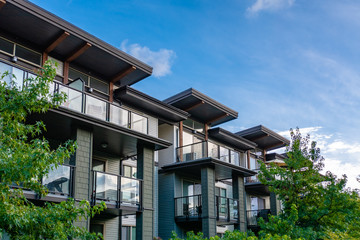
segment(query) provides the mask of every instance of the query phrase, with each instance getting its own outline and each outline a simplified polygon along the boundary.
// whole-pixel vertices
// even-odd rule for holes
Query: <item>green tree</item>
[[[303,237],[306,239],[325,239],[331,233],[339,232],[346,234],[350,237],[360,238],[359,231],[353,231],[359,228],[360,223],[359,214],[359,198],[355,191],[345,188],[347,180],[345,174],[342,178],[338,178],[329,171],[324,174],[319,173],[323,170],[324,164],[324,159],[320,154],[320,150],[314,141],[310,143],[310,136],[302,137],[298,128],[296,131],[290,130],[291,139],[291,143],[286,150],[287,158],[285,159],[286,167],[282,167],[274,165],[268,168],[262,163],[259,177],[261,182],[269,187],[270,191],[274,192],[283,203],[283,211],[279,216],[271,217],[269,222],[261,224],[262,230],[262,234],[270,233],[287,234],[293,238]]]
[[[72,141],[68,141],[55,149],[51,149],[48,141],[42,137],[42,132],[46,130],[44,124],[40,121],[33,124],[26,122],[28,115],[36,113],[43,113],[51,108],[58,107],[67,97],[62,93],[49,94],[49,86],[55,76],[55,70],[47,63],[40,71],[37,77],[24,80],[24,85],[21,89],[13,80],[8,85],[5,81],[0,81],[0,235],[5,232],[13,239],[66,239],[70,238],[83,239],[99,239],[103,237],[89,233],[86,229],[74,226],[74,222],[83,218],[90,217],[104,208],[104,204],[92,208],[87,201],[76,202],[72,199],[57,204],[47,203],[42,206],[38,206],[25,198],[22,188],[11,188],[15,184],[27,189],[31,189],[41,196],[47,195],[47,190],[39,181],[42,177],[47,175],[50,170],[59,166],[75,152],[76,144]],[[1,80],[8,74],[4,73],[0,79]]]

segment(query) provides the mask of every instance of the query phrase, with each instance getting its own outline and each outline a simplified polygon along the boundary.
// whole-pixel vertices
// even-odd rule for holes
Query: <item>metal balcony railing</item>
[[[196,216],[201,217],[202,213],[202,202],[201,195],[194,195],[190,196],[187,196],[175,198],[175,217],[192,217]]]
[[[143,182],[139,179],[135,179],[113,174],[97,171],[92,171],[93,177],[93,181],[92,194],[91,198],[94,205],[97,200],[107,202],[115,204],[117,209],[121,206],[132,206],[140,208],[142,207],[142,190]]]
[[[270,209],[261,209],[259,210],[248,210],[247,213],[247,225],[250,226],[258,226],[258,219],[261,217],[266,221],[270,220],[269,219],[268,215],[272,213],[271,212]]]
[[[247,166],[245,158],[241,159],[239,152],[233,150],[211,142],[209,141],[204,141],[196,143],[176,148],[177,158],[177,162],[187,161],[191,161],[203,158],[211,157],[229,163],[246,168]]]

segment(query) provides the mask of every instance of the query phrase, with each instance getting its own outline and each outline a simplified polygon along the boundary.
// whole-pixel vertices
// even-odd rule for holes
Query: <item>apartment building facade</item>
[[[281,162],[281,155],[270,155],[265,152],[287,145],[288,140],[261,126],[234,134],[217,126],[238,117],[238,113],[194,89],[188,89],[162,102],[133,88],[134,84],[151,75],[151,67],[28,1],[18,0],[0,0],[0,71],[15,75],[18,86],[23,84],[23,79],[34,76],[48,59],[56,63],[56,77],[50,91],[65,92],[69,98],[57,109],[52,109],[45,114],[32,115],[29,121],[43,120],[47,127],[45,136],[54,147],[68,139],[76,140],[78,145],[75,155],[64,164],[41,180],[51,194],[40,199],[32,191],[26,191],[26,196],[35,203],[66,201],[69,197],[89,200],[92,205],[104,200],[107,206],[106,210],[92,219],[74,223],[95,232],[102,232],[105,239],[152,239],[155,235],[167,239],[173,229],[182,237],[187,230],[203,231],[206,236],[221,234],[226,230],[253,228],[249,219],[259,216],[249,211],[271,208],[271,213],[276,214],[280,205],[267,189],[256,181],[257,160]],[[8,77],[2,81],[12,80]]]

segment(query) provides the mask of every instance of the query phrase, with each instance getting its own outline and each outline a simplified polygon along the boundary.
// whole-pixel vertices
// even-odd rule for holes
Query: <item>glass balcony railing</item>
[[[265,221],[268,221],[269,217],[267,216],[272,213],[271,212],[270,209],[261,209],[259,210],[248,210],[247,213],[247,225],[250,226],[258,226],[258,220],[261,216]]]
[[[216,196],[216,214],[217,220],[234,221],[238,221],[239,204],[238,200],[230,198]]]
[[[250,177],[246,177],[245,179],[245,183],[259,183],[260,181],[258,177],[258,174],[255,175]],[[261,169],[254,169],[251,171],[254,171],[258,173],[260,170]]]
[[[65,108],[85,114],[117,125],[135,130],[143,133],[148,134],[148,118],[115,105],[103,99],[97,97],[62,84],[58,82],[54,82],[51,87],[51,91],[60,92],[64,92],[67,96],[67,100],[61,106]]]
[[[175,217],[187,217],[185,218],[194,217],[201,217],[202,213],[202,195],[190,195],[192,196],[187,196],[175,198]],[[238,216],[239,208],[239,202],[235,199],[216,196],[216,216],[218,221],[224,221],[228,222],[233,221],[237,222],[239,218]]]
[[[42,178],[42,183],[44,186],[48,188],[50,194],[56,194],[68,196],[72,196],[73,194],[73,188],[74,170],[74,166],[64,165],[60,165],[55,169],[50,171],[47,176]]]
[[[204,158],[210,157],[239,166],[246,168],[247,166],[246,162],[246,158],[241,158],[241,154],[238,152],[233,150],[208,141],[204,141],[188,145],[176,148],[177,156],[177,162],[187,161],[191,161],[199,159]]]
[[[201,195],[191,195],[193,196],[188,196],[175,198],[175,217],[200,217],[202,213],[202,204]]]
[[[103,172],[93,171],[93,181],[92,200],[94,204],[98,200],[107,202],[115,204],[117,208],[124,205],[129,206],[134,206],[141,207],[141,197],[142,181],[138,179],[135,179]]]

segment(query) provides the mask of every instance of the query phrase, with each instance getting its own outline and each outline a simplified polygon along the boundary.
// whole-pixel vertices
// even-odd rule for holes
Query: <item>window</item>
[[[41,54],[33,51],[24,47],[20,46],[21,45],[16,45],[15,52],[15,56],[16,56],[30,62],[34,63],[38,65],[41,65]]]
[[[122,228],[121,239],[124,240],[136,240],[136,227],[132,226],[123,226]]]
[[[201,184],[193,182],[187,180],[183,180],[183,196],[184,196],[200,195],[201,193]]]
[[[49,56],[48,59],[49,60],[50,60],[52,64],[51,63],[52,67],[54,67],[56,70],[56,74],[60,76],[63,76],[63,71],[64,67],[63,69],[64,65],[63,62],[54,58]]]
[[[6,39],[0,37],[0,51],[4,52],[12,56],[16,56],[21,59],[35,64],[37,65],[41,65],[42,58],[41,54],[30,49],[22,46]]]
[[[97,171],[105,172],[105,167],[106,163],[105,161],[97,160],[93,159],[92,164],[92,170]]]
[[[72,68],[69,68],[69,78],[70,80],[74,80],[78,78],[80,78],[84,81],[86,86],[90,87],[97,91],[105,94],[109,94],[109,85],[108,83],[93,77],[89,76],[89,75],[79,71]]]
[[[93,233],[101,233],[104,237],[104,224],[92,224],[94,223],[90,224],[90,232]]]
[[[197,122],[191,119],[187,119],[183,121],[183,125],[197,131],[198,132],[204,133],[205,132],[205,128],[203,123]]]
[[[11,42],[6,40],[7,39],[0,38],[0,50],[6,53],[13,55],[14,51],[14,43]]]
[[[137,167],[125,165],[123,167],[123,176],[131,178],[137,178]]]

